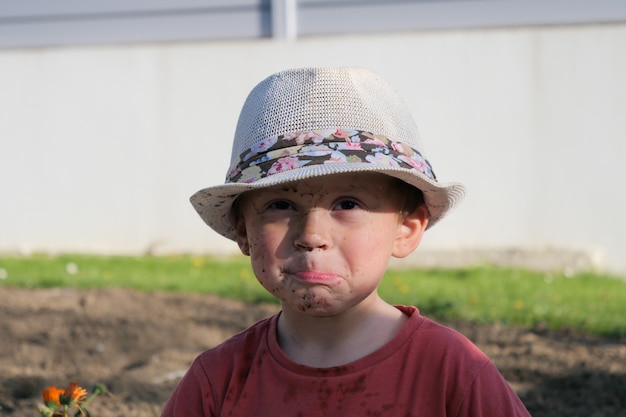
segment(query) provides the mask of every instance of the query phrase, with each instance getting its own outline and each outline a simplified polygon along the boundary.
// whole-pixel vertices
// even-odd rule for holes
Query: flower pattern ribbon
[[[241,154],[238,161],[227,174],[226,182],[251,183],[268,176],[310,165],[341,163],[368,163],[391,168],[403,168],[417,170],[436,182],[436,177],[429,162],[416,150],[403,143],[390,140],[386,137],[363,131],[347,129],[328,129],[291,133],[278,136],[274,136],[257,143]]]

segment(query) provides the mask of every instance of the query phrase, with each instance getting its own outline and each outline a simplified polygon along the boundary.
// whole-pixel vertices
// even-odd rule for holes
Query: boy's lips
[[[312,271],[299,271],[292,274],[297,278],[302,281],[309,283],[329,283],[336,280],[339,276],[336,274],[328,272]]]

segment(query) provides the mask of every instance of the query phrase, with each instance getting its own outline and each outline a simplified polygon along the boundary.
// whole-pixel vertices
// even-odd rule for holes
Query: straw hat
[[[203,189],[191,196],[191,203],[204,221],[217,232],[232,240],[237,240],[230,214],[232,204],[242,192],[312,177],[351,172],[378,172],[398,178],[418,188],[423,192],[430,215],[429,228],[463,199],[464,187],[458,183],[438,184],[431,166],[425,157],[417,127],[408,109],[396,91],[383,79],[370,71],[359,68],[302,68],[288,70],[274,74],[259,83],[250,93],[241,111],[234,138],[230,167],[224,184]]]

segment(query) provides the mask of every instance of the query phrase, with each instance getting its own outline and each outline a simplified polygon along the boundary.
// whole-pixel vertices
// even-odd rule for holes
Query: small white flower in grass
[[[8,273],[6,269],[2,268],[0,268],[0,279],[3,280],[7,279],[8,277]]]
[[[77,264],[73,262],[70,262],[66,264],[66,272],[71,275],[75,275],[77,274],[79,269],[78,268]]]

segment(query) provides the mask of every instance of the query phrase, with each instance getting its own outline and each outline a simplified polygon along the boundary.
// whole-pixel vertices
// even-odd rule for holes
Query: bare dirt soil
[[[42,388],[48,385],[64,386],[73,379],[86,388],[97,382],[104,383],[112,394],[96,401],[89,409],[94,417],[125,416],[156,416],[180,377],[197,354],[277,310],[274,305],[251,305],[206,295],[147,293],[126,290],[24,289],[0,287],[0,416],[36,416]],[[533,416],[576,417],[626,416],[626,339],[613,339],[561,332],[457,322],[448,324],[465,334],[490,356],[520,396]]]

